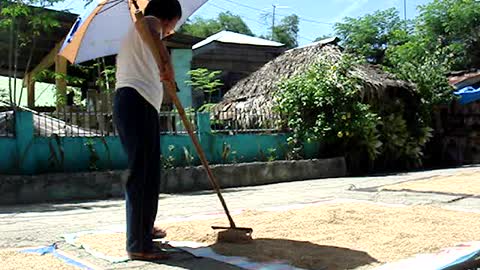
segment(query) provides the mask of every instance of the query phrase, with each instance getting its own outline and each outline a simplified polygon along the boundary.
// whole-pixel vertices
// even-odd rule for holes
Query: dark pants
[[[143,98],[135,89],[126,87],[118,89],[115,95],[114,106],[114,119],[120,138],[122,145],[128,156],[128,165],[130,172],[126,186],[127,240],[127,252],[148,252],[153,248],[152,237],[152,230],[157,212],[160,182],[160,150],[159,119],[158,114],[154,107]]]

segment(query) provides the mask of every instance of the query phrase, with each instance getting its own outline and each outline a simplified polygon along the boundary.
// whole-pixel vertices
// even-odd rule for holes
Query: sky
[[[297,0],[209,0],[205,5],[196,12],[193,16],[200,16],[206,18],[215,18],[220,12],[229,11],[236,15],[241,16],[256,36],[257,35],[267,34],[272,22],[273,5],[277,5],[276,14],[276,24],[286,15],[297,14],[300,18],[299,45],[304,45],[310,43],[319,36],[328,35],[333,33],[333,24],[340,21],[345,17],[359,17],[377,10],[387,9],[393,7],[398,9],[402,17],[404,16],[404,0]],[[72,13],[82,14],[85,12],[84,1],[76,0],[66,0],[65,2],[57,4],[54,9],[69,9]],[[406,13],[408,18],[413,18],[418,14],[417,10],[417,6],[430,2],[430,0],[405,0],[407,6]]]

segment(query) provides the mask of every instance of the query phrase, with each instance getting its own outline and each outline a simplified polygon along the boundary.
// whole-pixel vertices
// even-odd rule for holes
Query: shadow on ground
[[[88,200],[80,201],[71,201],[67,203],[53,203],[31,204],[9,205],[0,205],[0,214],[4,214],[37,213],[41,213],[63,211],[91,210],[96,209],[106,209],[114,207],[121,207],[124,205],[124,201],[121,199],[112,199],[108,200],[103,201],[99,200],[86,201]]]
[[[160,265],[165,265],[174,267],[178,267],[182,269],[201,270],[245,270],[242,268],[232,265],[206,258],[197,258],[190,254],[186,253],[181,253],[172,255],[170,259],[163,261],[155,262]]]
[[[354,269],[358,267],[378,262],[375,258],[371,257],[368,253],[361,251],[338,247],[318,245],[308,242],[280,239],[255,239],[253,243],[249,244],[225,244],[223,243],[210,246],[216,253],[227,256],[236,256],[245,257],[257,262],[266,262],[276,260],[285,261],[294,266],[299,268],[321,270],[335,270]]]

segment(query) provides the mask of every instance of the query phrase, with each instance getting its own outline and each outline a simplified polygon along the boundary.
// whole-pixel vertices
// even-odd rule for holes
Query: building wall
[[[36,106],[55,106],[55,93],[56,89],[54,84],[35,82],[35,102]],[[23,80],[17,78],[16,85],[16,98],[17,102],[21,99],[20,106],[27,106],[28,96],[27,90],[28,89],[24,88],[22,93],[22,86]],[[0,76],[0,102],[2,99],[8,102],[9,98],[9,78],[5,76]],[[14,81],[12,78],[12,86]]]
[[[480,133],[478,132],[480,128],[480,101],[473,102],[465,105],[460,104],[458,101],[453,101],[447,106],[437,106],[433,116],[433,127],[435,131],[435,136],[431,142],[430,155],[434,159],[430,162],[435,165],[448,166],[456,166],[468,164],[478,164],[480,161]]]
[[[210,70],[218,70],[222,71],[220,78],[224,84],[218,96],[215,96],[215,101],[220,101],[224,94],[239,81],[253,73],[285,51],[285,48],[281,47],[257,46],[250,45],[232,44],[214,42],[203,47],[196,49],[193,57],[192,68],[206,68]],[[200,100],[195,103],[201,103]]]
[[[181,92],[177,93],[182,104],[185,108],[192,107],[192,90],[190,86],[185,82],[191,79],[188,73],[191,69],[192,57],[193,54],[191,49],[173,49],[172,54],[173,64],[175,72],[175,78],[179,88]]]

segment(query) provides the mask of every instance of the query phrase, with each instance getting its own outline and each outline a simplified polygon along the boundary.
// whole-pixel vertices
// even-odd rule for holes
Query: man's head
[[[146,7],[144,11],[144,16],[153,16],[160,20],[162,32],[167,35],[173,31],[178,21],[182,16],[182,9],[180,4],[178,0],[150,0]]]

